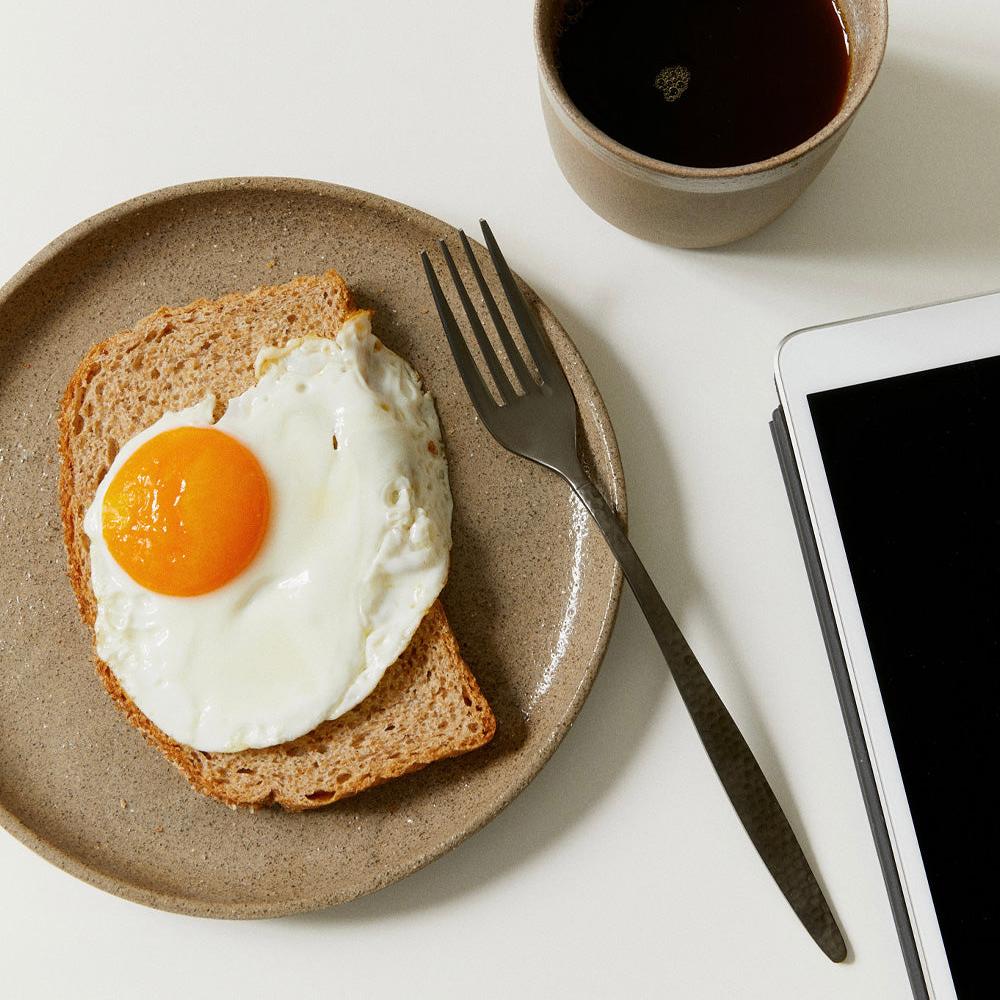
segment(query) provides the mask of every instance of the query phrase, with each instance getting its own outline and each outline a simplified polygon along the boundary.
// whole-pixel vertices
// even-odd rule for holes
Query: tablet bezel
[[[1000,291],[979,296],[804,329],[789,335],[780,343],[775,362],[775,377],[842,646],[905,903],[925,978],[935,998],[957,996],[930,892],[845,551],[808,404],[808,396],[813,393],[1000,355]]]

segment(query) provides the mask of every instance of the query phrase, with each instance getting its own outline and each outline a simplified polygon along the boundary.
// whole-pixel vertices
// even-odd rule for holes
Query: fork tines
[[[469,265],[514,377],[511,381],[487,333],[445,241],[437,241],[476,342],[503,404],[509,404],[519,396],[540,392],[542,387],[565,378],[559,365],[533,312],[523,297],[486,221],[480,221],[487,248],[508,304],[538,373],[538,381],[533,375],[507,324],[487,283],[466,234],[459,229],[459,236]],[[426,251],[421,251],[421,257],[438,313],[464,383],[477,408],[496,405],[481,375],[439,282]]]

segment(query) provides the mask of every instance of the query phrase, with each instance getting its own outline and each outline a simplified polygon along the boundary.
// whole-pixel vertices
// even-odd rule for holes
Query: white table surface
[[[608,403],[625,462],[634,542],[761,760],[818,870],[850,941],[851,960],[836,968],[811,943],[767,876],[730,811],[636,606],[627,593],[605,664],[579,720],[540,777],[490,826],[420,873],[375,895],[324,913],[255,923],[205,921],[144,909],[77,882],[0,833],[0,947],[5,996],[184,997],[299,995],[311,989],[344,996],[633,997],[901,1000],[909,995],[882,881],[767,426],[775,399],[770,366],[777,341],[797,327],[1000,287],[1000,5],[973,0],[893,0],[889,54],[875,89],[831,165],[794,208],[762,234],[721,252],[678,251],[640,243],[593,216],[565,184],[548,149],[536,93],[529,0],[287,3],[0,2],[0,281],[66,227],[122,199],[165,185],[212,176],[254,174],[312,176],[372,190],[467,227],[486,214],[515,267],[547,299],[581,349]]]

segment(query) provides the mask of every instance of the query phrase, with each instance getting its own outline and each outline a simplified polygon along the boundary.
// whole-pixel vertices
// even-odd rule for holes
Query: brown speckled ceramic
[[[59,867],[97,886],[140,903],[191,914],[222,917],[263,917],[328,906],[380,888],[431,861],[495,816],[536,774],[572,723],[597,672],[617,609],[621,576],[601,538],[556,476],[507,453],[477,424],[432,308],[417,252],[452,231],[443,223],[405,206],[359,191],[311,181],[257,178],[208,181],[155,192],[111,209],[57,238],[0,290],[0,528],[5,546],[0,575],[0,824]],[[68,377],[90,344],[161,306],[282,281],[331,266],[340,269],[362,304],[375,307],[377,334],[418,368],[437,401],[448,451],[455,504],[453,565],[444,601],[460,643],[498,717],[498,735],[488,747],[310,814],[233,811],[190,790],[179,774],[117,714],[93,672],[88,636],[80,622],[67,581],[58,512],[55,416]],[[580,403],[583,434],[597,476],[619,510],[625,503],[621,465],[609,419],[585,366],[552,313],[534,300]]]
[[[582,199],[610,223],[641,238],[680,247],[707,247],[725,244],[752,234],[779,216],[795,201],[830,159],[874,81],[882,61],[888,33],[887,0],[837,0],[850,34],[851,68],[847,94],[841,110],[827,126],[800,145],[764,161],[729,168],[696,168],[670,164],[637,153],[597,129],[573,104],[557,75],[553,52],[559,24],[568,5],[580,0],[536,0],[534,25],[543,112],[553,150],[564,175]]]

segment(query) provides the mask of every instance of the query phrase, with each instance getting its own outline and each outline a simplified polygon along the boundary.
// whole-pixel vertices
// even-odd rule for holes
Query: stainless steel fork
[[[464,232],[458,231],[471,270],[515,380],[510,379],[489,338],[446,243],[439,240],[441,252],[474,337],[501,402],[497,403],[479,370],[425,250],[420,254],[437,310],[457,366],[475,408],[484,425],[502,446],[563,476],[590,513],[616,557],[655,636],[706,751],[746,831],[774,879],[807,930],[828,957],[836,963],[846,958],[846,944],[822,891],[775,796],[745,740],[677,626],[612,509],[582,467],[577,452],[577,407],[573,392],[537,318],[523,296],[486,221],[480,221],[489,255],[528,353],[527,358],[515,342]],[[534,363],[538,377],[530,371],[528,356]]]

